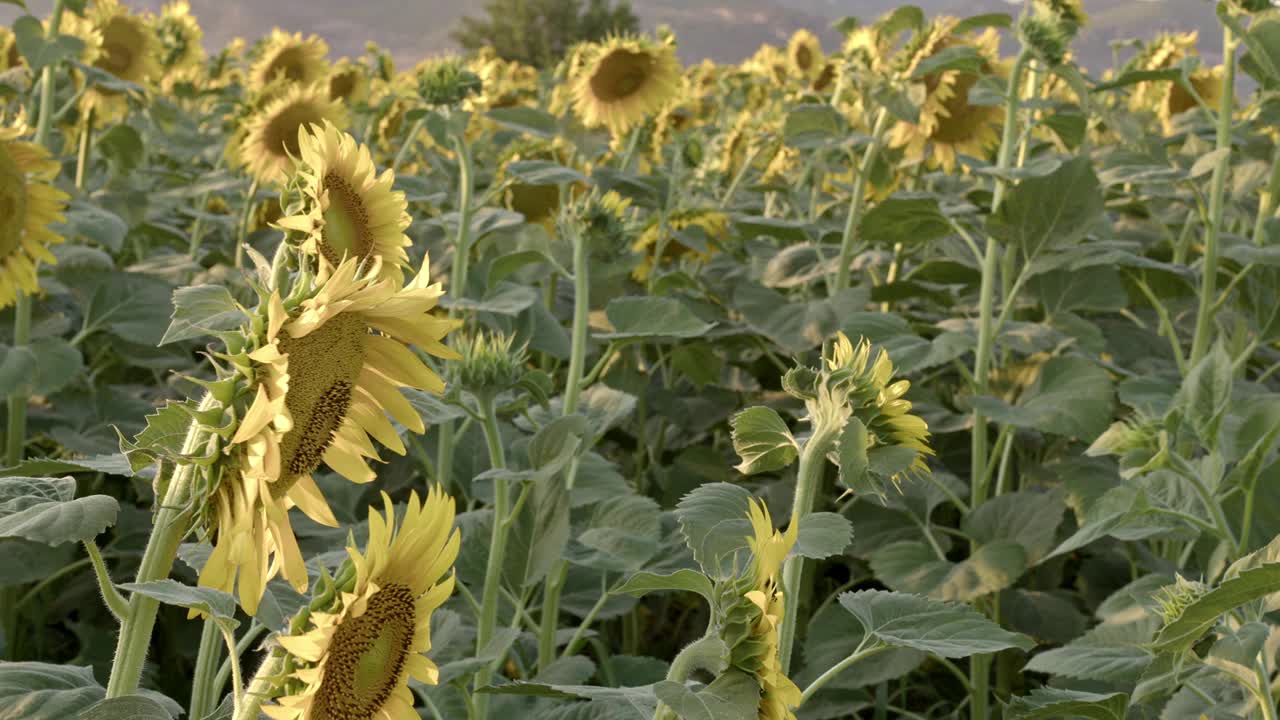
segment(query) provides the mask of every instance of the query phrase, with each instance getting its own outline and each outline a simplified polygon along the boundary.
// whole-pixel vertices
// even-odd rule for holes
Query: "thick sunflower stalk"
[[[144,433],[130,449],[135,457],[155,458],[168,470],[159,481],[160,512],[139,572],[139,583],[168,576],[178,544],[193,530],[213,543],[213,551],[200,574],[199,584],[236,593],[245,612],[255,614],[267,582],[278,573],[301,593],[309,581],[288,515],[295,506],[321,525],[338,525],[312,474],[324,465],[352,482],[367,483],[376,477],[368,462],[381,459],[373,441],[400,455],[407,451],[391,419],[413,432],[426,430],[421,417],[400,392],[402,387],[442,394],[445,384],[410,348],[445,360],[459,357],[442,342],[458,322],[432,313],[444,290],[431,282],[426,261],[406,283],[405,229],[408,223],[403,194],[391,190],[391,174],[376,175],[367,150],[329,124],[301,128],[296,142],[301,151],[290,185],[298,199],[280,226],[294,235],[282,242],[274,268],[260,267],[254,286],[259,302],[238,331],[220,333],[225,351],[216,354],[215,379],[199,381],[207,390],[202,402],[177,405],[193,419],[182,447],[168,448]],[[124,621],[107,695],[126,695],[135,689],[156,613],[156,600],[135,593]]]

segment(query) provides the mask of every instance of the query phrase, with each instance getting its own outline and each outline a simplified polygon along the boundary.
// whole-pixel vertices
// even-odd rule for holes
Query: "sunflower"
[[[203,32],[195,17],[191,15],[188,0],[176,0],[163,6],[160,17],[153,19],[153,26],[160,46],[159,61],[165,73],[164,84],[171,87],[175,82],[191,81],[199,76],[206,58],[203,43]]]
[[[430,624],[432,614],[453,593],[455,578],[451,570],[460,548],[460,531],[454,528],[454,500],[437,485],[420,505],[416,492],[412,493],[402,520],[397,528],[390,499],[384,492],[385,515],[369,508],[369,538],[364,555],[349,545],[348,554],[357,572],[353,589],[342,593],[332,612],[312,612],[309,629],[305,634],[281,636],[279,642],[299,664],[292,674],[296,690],[261,709],[275,720],[312,720],[353,719],[418,720],[408,679],[431,685],[439,681],[438,667],[423,654],[431,649]]]
[[[15,34],[7,27],[0,25],[0,71],[10,70],[26,63],[17,46]]]
[[[386,277],[376,256],[364,273],[357,258],[348,258],[314,288],[311,296],[288,310],[278,292],[269,296],[254,349],[236,359],[240,372],[253,379],[252,400],[227,448],[237,467],[217,487],[208,524],[216,536],[213,552],[200,575],[200,584],[231,592],[238,579],[240,602],[249,614],[255,613],[266,581],[279,572],[300,591],[308,585],[305,568],[288,520],[288,509],[295,505],[315,521],[332,526],[338,524],[311,475],[323,463],[352,482],[367,483],[375,478],[365,458],[380,459],[370,437],[400,455],[406,450],[388,416],[412,432],[425,432],[423,419],[398,390],[403,386],[441,394],[445,383],[409,349],[409,343],[438,358],[455,359],[459,356],[440,341],[460,322],[431,314],[443,290],[429,281],[427,262],[407,286]]]
[[[745,596],[758,610],[758,617],[751,626],[749,640],[759,648],[753,670],[762,690],[758,715],[759,720],[794,720],[793,708],[800,706],[801,691],[782,670],[779,654],[779,635],[778,626],[784,614],[784,599],[779,580],[779,574],[784,560],[796,542],[799,527],[793,522],[784,534],[776,532],[767,508],[763,502],[752,502],[748,513],[754,534],[747,538],[752,554],[751,574],[753,585]]]
[[[352,62],[346,58],[341,58],[329,74],[328,85],[328,93],[331,100],[339,101],[350,106],[368,100],[370,89],[370,80],[367,71],[363,65]]]
[[[896,148],[905,148],[909,158],[923,159],[929,147],[929,159],[949,171],[954,167],[958,153],[982,155],[998,141],[998,129],[1003,112],[1000,106],[973,105],[969,101],[969,93],[981,77],[976,73],[953,69],[928,73],[922,80],[925,99],[921,105],[918,123],[899,121],[890,135],[890,145]],[[968,39],[952,33],[959,21],[951,17],[941,17],[925,30],[907,60],[905,74],[910,76],[921,63],[947,49],[969,45],[984,59],[982,73],[989,73],[998,70],[998,36],[992,28],[976,38]]]
[[[299,85],[287,90],[284,95],[273,100],[247,120],[243,136],[238,145],[238,161],[261,182],[268,183],[282,181],[294,160],[300,153],[300,130],[309,125],[330,122],[342,128],[348,119],[341,104],[327,98],[327,91],[319,86],[304,87]]]
[[[1199,101],[1179,83],[1170,81],[1156,110],[1166,135],[1171,135],[1175,132],[1174,119],[1181,114],[1199,107]],[[1187,80],[1198,96],[1211,108],[1216,110],[1222,97],[1222,82],[1224,67],[1220,65],[1213,68],[1201,68],[1189,74]]]
[[[745,72],[763,77],[777,83],[785,82],[788,72],[788,63],[786,53],[775,46],[768,44],[762,44],[755,54],[742,63],[741,69]]]
[[[819,39],[811,32],[805,29],[800,29],[795,32],[789,40],[786,52],[786,58],[788,66],[794,73],[807,80],[813,80],[821,72],[825,62]]]
[[[643,255],[640,262],[631,275],[639,282],[645,282],[659,263],[681,257],[693,257],[706,261],[718,249],[713,242],[724,239],[728,228],[728,217],[722,212],[706,209],[683,209],[672,212],[666,221],[666,226],[672,233],[694,227],[700,229],[712,242],[707,244],[705,248],[694,248],[686,245],[673,233],[663,246],[661,258],[655,257],[663,231],[662,224],[655,220],[648,225],[635,242],[632,249]]]
[[[145,87],[149,82],[163,74],[160,59],[161,44],[153,29],[143,16],[132,14],[116,0],[97,0],[83,18],[72,15],[68,18],[68,33],[79,37],[86,45],[81,57],[89,64],[123,81]],[[95,123],[101,125],[120,120],[127,111],[127,103],[122,93],[94,85],[82,98],[82,108],[96,112]]]
[[[51,264],[57,262],[47,246],[62,242],[62,238],[47,227],[52,223],[64,222],[62,213],[69,196],[53,187],[52,181],[59,173],[60,163],[38,144],[18,140],[25,132],[25,127],[18,125],[11,127],[0,127],[0,308],[14,304],[18,293],[33,293],[38,290],[37,267],[40,260]]]
[[[616,37],[591,46],[582,68],[571,80],[575,111],[586,126],[605,126],[615,135],[622,135],[662,108],[679,93],[682,80],[682,72],[673,47],[641,38]]]
[[[326,120],[322,126],[304,126],[298,129],[298,166],[294,178],[304,198],[303,212],[281,219],[278,224],[284,228],[306,233],[301,248],[312,255],[321,255],[331,266],[337,266],[348,256],[364,262],[378,257],[382,269],[393,279],[402,280],[401,267],[409,263],[405,248],[412,244],[404,232],[410,223],[404,192],[393,191],[394,173],[389,169],[378,175],[368,148]]]
[[[1197,32],[1193,31],[1185,33],[1160,33],[1136,56],[1129,62],[1126,69],[1138,71],[1155,71],[1166,70],[1177,67],[1183,60],[1196,54]],[[1144,81],[1136,84],[1130,98],[1130,108],[1136,111],[1145,110],[1159,112],[1168,90],[1164,81]]]
[[[328,47],[324,40],[314,35],[305,38],[299,33],[290,34],[275,27],[266,42],[256,62],[251,66],[248,77],[249,89],[253,92],[262,92],[276,80],[283,78],[290,83],[307,86],[323,81],[328,75],[327,53]]]
[[[508,209],[523,214],[527,223],[541,225],[549,235],[554,235],[557,216],[561,206],[561,193],[559,183],[529,183],[512,176],[511,167],[515,163],[527,161],[545,161],[560,164],[567,162],[569,154],[562,139],[551,140],[534,139],[517,142],[505,153],[497,171],[497,180],[505,183],[504,202]],[[585,184],[576,181],[568,188],[571,196],[576,196],[585,190]]]

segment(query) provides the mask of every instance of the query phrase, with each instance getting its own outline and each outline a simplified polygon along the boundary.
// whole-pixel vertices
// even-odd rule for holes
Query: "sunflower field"
[[[1106,71],[1086,71],[1071,50],[1088,19],[1078,0],[1030,0],[1005,14],[930,17],[914,6],[836,25],[844,44],[827,48],[805,30],[737,65],[681,64],[670,29],[577,45],[553,68],[529,68],[485,51],[397,68],[386,49],[335,60],[324,40],[287,30],[209,50],[186,1],[148,15],[117,0],[57,0],[48,18],[20,12],[0,37],[0,386],[6,401],[0,492],[0,720],[449,720],[1280,719],[1280,12],[1267,0],[1217,1],[1221,41],[1182,33],[1139,38]]]

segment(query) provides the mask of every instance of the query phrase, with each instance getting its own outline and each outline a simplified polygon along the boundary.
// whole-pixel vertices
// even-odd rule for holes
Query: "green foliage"
[[[493,47],[499,57],[538,67],[550,67],[576,43],[600,40],[611,34],[621,34],[638,31],[638,20],[625,0],[615,4],[607,0],[589,0],[584,8],[582,0],[491,0],[484,6],[484,17],[465,17],[453,34],[454,40],[465,49],[474,51],[483,47]]]

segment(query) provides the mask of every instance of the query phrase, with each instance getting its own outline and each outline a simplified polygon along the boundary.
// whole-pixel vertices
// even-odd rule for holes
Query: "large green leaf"
[[[123,590],[143,595],[167,604],[194,610],[223,619],[235,618],[236,604],[233,596],[225,592],[205,587],[188,586],[171,579],[138,583],[125,583],[117,585]]]
[[[783,419],[771,407],[755,406],[739,412],[730,419],[734,448],[742,461],[736,466],[739,472],[748,475],[782,469],[790,465],[798,455],[799,446]]]
[[[51,37],[47,36],[40,21],[31,15],[24,15],[13,22],[12,27],[18,49],[33,72],[38,72],[46,66],[76,57],[83,47],[83,42],[78,38],[61,34]]]
[[[137,695],[130,695],[108,699],[104,699],[84,710],[77,716],[77,720],[171,720],[172,716],[160,703],[145,696]]]
[[[1187,605],[1177,617],[1163,627],[1152,642],[1151,647],[1160,653],[1179,654],[1191,648],[1218,620],[1222,615],[1242,605],[1280,591],[1280,563],[1269,563],[1240,573]]]
[[[627,594],[639,596],[652,592],[671,591],[683,591],[694,592],[711,601],[713,596],[713,586],[710,580],[703,574],[690,569],[683,569],[667,575],[661,575],[650,572],[636,572],[624,583],[611,591],[617,594]]]
[[[974,405],[992,420],[1022,428],[1089,441],[1106,430],[1111,420],[1114,403],[1114,394],[1111,380],[1106,371],[1081,356],[1054,357],[1043,365],[1035,385],[1028,390],[1016,405],[1010,405],[997,398],[985,396],[974,398]]]
[[[859,226],[859,238],[876,247],[889,248],[898,243],[912,248],[950,234],[952,230],[950,224],[939,208],[938,200],[931,196],[896,195],[885,199],[865,214]]]
[[[968,605],[936,601],[918,595],[875,590],[843,593],[839,597],[839,603],[860,622],[868,635],[887,645],[912,648],[944,657],[957,658],[1015,648],[1029,650],[1035,643],[1026,636],[1004,630]]]
[[[747,546],[747,538],[753,535],[748,515],[751,494],[742,487],[726,483],[711,483],[700,486],[681,499],[674,512],[695,559],[707,574],[717,578],[725,577],[734,567],[735,555]]]
[[[853,527],[849,520],[841,515],[829,512],[809,513],[801,519],[793,552],[798,555],[813,559],[822,559],[843,553],[852,539]]]
[[[704,687],[696,690],[688,685],[667,680],[660,681],[653,686],[655,694],[683,720],[755,720],[759,714],[759,683],[753,676],[738,670],[729,670]]]
[[[92,668],[34,662],[0,662],[0,720],[71,720],[104,699],[106,691],[94,678]],[[131,698],[142,696],[148,701],[147,707],[157,706],[171,718],[182,714],[182,708],[167,697],[151,691],[142,691],[139,695],[127,696]],[[101,717],[124,717],[117,715],[109,715]]]
[[[988,219],[988,230],[998,241],[1018,247],[1023,257],[1029,260],[1047,250],[1068,248],[1078,243],[1102,216],[1104,199],[1090,157],[1080,156],[1067,161],[1051,174],[1024,180],[1011,189],[998,210]]]
[[[1135,682],[1151,661],[1153,655],[1145,647],[1155,633],[1158,623],[1154,618],[1146,617],[1136,623],[1103,623],[1081,637],[1062,647],[1039,653],[1030,660],[1025,670],[1081,680],[1101,680],[1121,682]]]
[[[691,338],[706,334],[715,324],[702,321],[683,303],[673,298],[627,296],[612,300],[606,308],[606,314],[615,331],[596,336],[604,339],[659,338]]]
[[[215,332],[235,329],[247,320],[247,316],[225,287],[218,285],[198,285],[176,289],[173,294],[173,315],[169,326],[160,341],[161,345],[182,340],[198,338]]]
[[[593,507],[585,530],[578,535],[576,541],[592,552],[572,558],[574,562],[605,570],[634,571],[645,565],[658,552],[660,537],[660,507],[651,498],[634,495],[628,495],[604,500]]]
[[[111,496],[97,495],[75,498],[76,482],[72,477],[56,478],[6,477],[0,479],[0,537],[25,539],[55,546],[66,542],[90,540],[115,523],[119,505]]]

